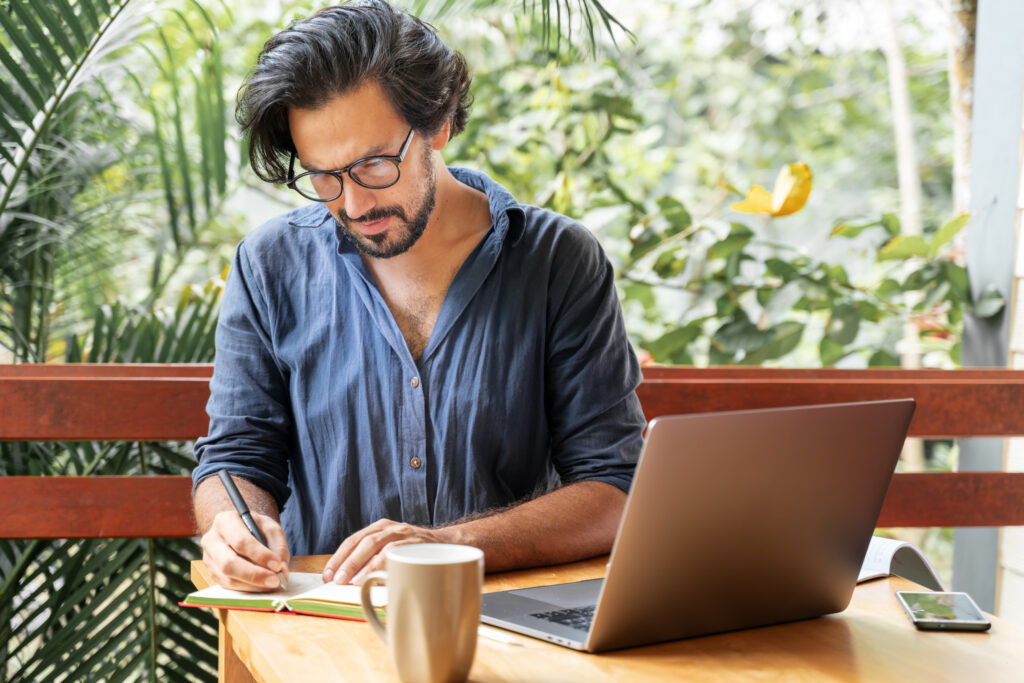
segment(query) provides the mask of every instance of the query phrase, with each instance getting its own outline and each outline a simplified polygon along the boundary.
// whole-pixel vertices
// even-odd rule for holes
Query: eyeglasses
[[[400,165],[406,155],[414,134],[414,129],[410,129],[406,139],[397,155],[369,156],[356,161],[342,169],[327,171],[311,171],[293,176],[296,154],[292,152],[286,185],[308,199],[319,202],[330,202],[340,197],[343,192],[343,174],[347,173],[354,182],[369,189],[384,189],[392,186],[400,180]]]

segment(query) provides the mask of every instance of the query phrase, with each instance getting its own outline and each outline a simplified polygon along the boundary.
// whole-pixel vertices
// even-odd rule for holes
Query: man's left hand
[[[385,519],[381,519],[346,538],[327,562],[323,575],[324,582],[359,584],[369,572],[384,569],[384,551],[391,547],[404,544],[431,542],[445,542],[441,530],[418,527]]]

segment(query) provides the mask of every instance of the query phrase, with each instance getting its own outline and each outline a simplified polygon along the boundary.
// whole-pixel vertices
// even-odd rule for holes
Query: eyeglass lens
[[[370,158],[352,167],[348,171],[350,177],[361,185],[373,189],[381,189],[392,185],[398,180],[399,172],[399,167],[393,160],[374,158]],[[338,176],[328,173],[308,173],[295,179],[295,189],[308,198],[331,201],[341,195],[343,188],[342,181]]]

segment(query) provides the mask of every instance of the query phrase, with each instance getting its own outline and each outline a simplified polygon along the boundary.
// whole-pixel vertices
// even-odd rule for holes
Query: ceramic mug
[[[386,571],[369,573],[361,587],[362,608],[368,622],[387,645],[391,659],[401,680],[412,683],[436,683],[465,680],[469,674],[475,653],[479,623],[484,569],[483,552],[475,547],[451,544],[407,544],[393,547],[385,552]],[[370,602],[370,587],[379,584],[387,585],[386,626],[381,623]]]

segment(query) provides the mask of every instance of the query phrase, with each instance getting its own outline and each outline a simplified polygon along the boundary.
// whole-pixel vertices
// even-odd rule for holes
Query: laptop
[[[482,597],[482,622],[583,651],[596,652],[799,620],[839,612],[847,608],[915,408],[913,399],[894,400],[661,417],[651,420],[604,579],[489,593]]]

